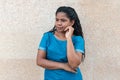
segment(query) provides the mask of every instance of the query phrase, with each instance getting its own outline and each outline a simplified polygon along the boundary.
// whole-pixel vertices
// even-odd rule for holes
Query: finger
[[[77,71],[73,69],[71,69],[71,72],[76,73]]]
[[[63,30],[65,31],[69,30],[69,27],[67,27]]]
[[[77,73],[77,70],[76,69],[72,69],[71,67],[71,71],[74,73]]]
[[[71,27],[73,26],[69,26],[67,27]]]
[[[78,72],[73,70],[70,72],[76,73]]]

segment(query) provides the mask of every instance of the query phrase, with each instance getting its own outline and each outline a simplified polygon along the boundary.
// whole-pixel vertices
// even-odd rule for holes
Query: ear
[[[71,22],[71,26],[73,26],[75,22],[73,19]]]

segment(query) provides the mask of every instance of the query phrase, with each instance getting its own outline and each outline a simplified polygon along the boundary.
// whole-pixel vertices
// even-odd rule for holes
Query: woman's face
[[[71,20],[67,17],[66,13],[62,12],[58,12],[56,16],[55,27],[56,25],[56,30],[59,32],[64,32],[64,29],[69,26],[72,26],[72,21],[69,21]]]

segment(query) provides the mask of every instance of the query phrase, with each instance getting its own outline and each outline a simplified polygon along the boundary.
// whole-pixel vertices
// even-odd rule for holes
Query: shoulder
[[[73,38],[74,41],[84,41],[84,38],[82,36],[78,36],[74,35]]]
[[[43,39],[50,39],[52,37],[53,33],[51,32],[44,32],[42,36]]]
[[[52,34],[52,32],[45,32],[44,31],[43,36],[48,36]]]

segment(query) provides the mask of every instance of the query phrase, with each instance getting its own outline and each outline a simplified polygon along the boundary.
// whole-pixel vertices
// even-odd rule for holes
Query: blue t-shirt
[[[46,52],[46,57],[47,59],[52,61],[61,62],[65,63],[68,62],[67,55],[67,40],[60,40],[57,38],[55,36],[52,32],[48,32],[44,33],[44,34],[40,42],[38,49],[43,50]],[[70,72],[60,69],[51,70],[49,69],[45,69],[44,76],[44,80],[82,80],[82,75],[79,68],[77,68],[77,73],[74,73]],[[72,40],[74,47],[74,48],[76,52],[82,52],[80,53],[84,54],[84,39],[80,36],[72,36]]]

